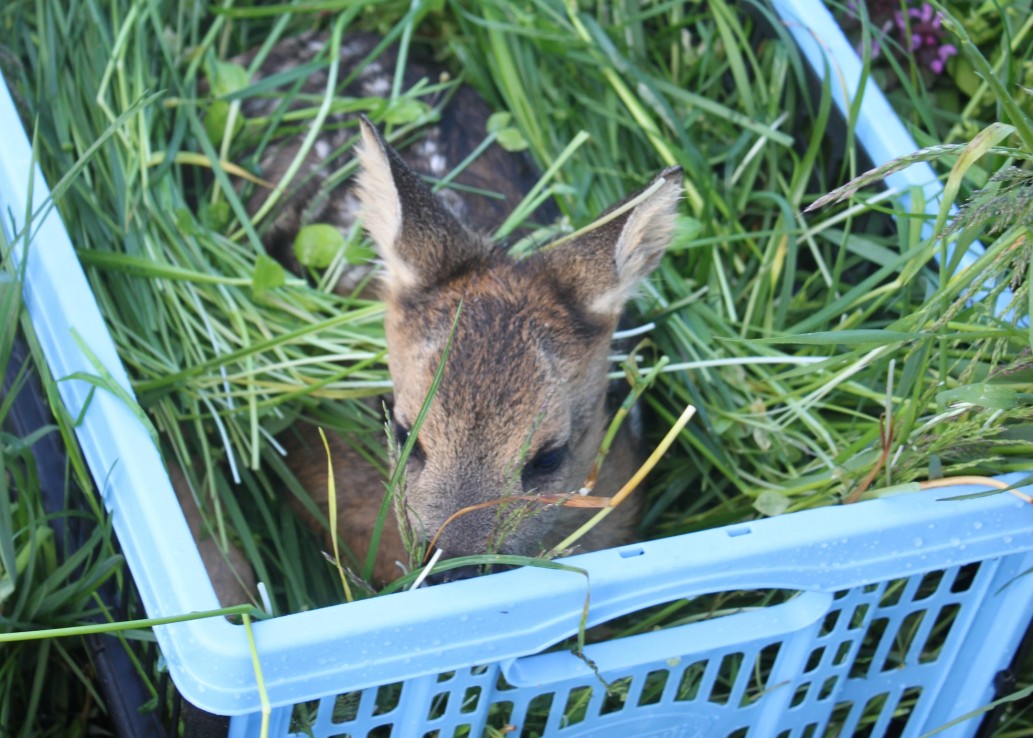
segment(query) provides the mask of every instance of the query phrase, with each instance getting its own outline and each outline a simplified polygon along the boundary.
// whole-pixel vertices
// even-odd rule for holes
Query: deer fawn
[[[426,542],[440,530],[436,543],[447,558],[490,552],[535,556],[560,541],[585,512],[523,500],[472,510],[445,524],[458,511],[504,497],[566,493],[580,489],[592,467],[611,414],[607,377],[611,339],[623,309],[639,281],[656,267],[671,237],[682,182],[679,168],[664,170],[659,188],[635,208],[571,241],[518,261],[462,224],[385,141],[369,121],[361,119],[359,190],[363,222],[384,264],[383,292],[390,371],[394,388],[392,425],[397,448],[404,444],[428,393],[457,319],[450,352],[407,466],[399,522]],[[611,496],[633,473],[641,456],[639,431],[629,427],[622,430],[599,476],[598,495]],[[581,541],[585,550],[628,542],[637,513],[634,504],[622,506]],[[375,508],[380,502],[379,490],[350,485],[348,468],[338,468],[338,486]],[[341,528],[352,540],[368,538],[350,523],[345,499]],[[319,473],[307,475],[307,485],[325,488]],[[387,563],[403,552],[383,550],[377,554]]]
[[[617,403],[607,377],[613,332],[637,284],[657,266],[670,240],[681,193],[681,169],[669,168],[654,179],[655,190],[638,204],[576,238],[516,260],[480,233],[485,221],[462,216],[462,207],[437,197],[364,116],[357,153],[361,169],[354,192],[347,186],[329,200],[359,197],[361,221],[375,245],[384,269],[378,290],[386,305],[385,325],[393,392],[391,425],[397,450],[407,441],[450,341],[450,353],[405,467],[405,483],[378,550],[374,578],[386,582],[400,573],[394,561],[408,561],[403,539],[427,543],[440,531],[435,543],[447,558],[497,552],[533,556],[549,550],[587,518],[586,511],[530,501],[534,496],[572,493],[583,486]],[[384,493],[384,479],[338,437],[330,436],[341,538],[363,561]],[[327,456],[314,428],[300,424],[285,436],[289,464],[317,503],[327,510]],[[625,422],[599,475],[595,495],[612,496],[631,476],[643,457],[641,428]],[[579,550],[598,549],[630,541],[638,513],[634,496],[579,542]],[[290,211],[273,227],[274,242],[301,224]],[[346,224],[356,208],[337,207]],[[502,181],[495,189],[518,189],[521,185]],[[457,570],[447,578],[469,576],[471,570]]]

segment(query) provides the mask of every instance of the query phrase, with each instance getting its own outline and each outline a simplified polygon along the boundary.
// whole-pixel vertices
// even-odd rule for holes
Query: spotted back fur
[[[348,180],[337,184],[332,175],[352,159],[351,146],[355,139],[354,113],[331,111],[297,174],[286,186],[286,196],[281,198],[271,217],[260,225],[262,238],[269,253],[296,272],[302,271],[291,248],[298,229],[310,223],[328,223],[347,232],[355,222],[359,202]],[[453,179],[457,187],[446,188],[437,194],[446,207],[469,227],[479,232],[488,232],[498,227],[535,183],[538,177],[527,155],[508,152],[496,144],[490,145]],[[420,127],[418,136],[399,151],[410,168],[425,177],[442,178],[463,161],[486,136],[486,124],[492,110],[470,87],[463,85],[419,96],[420,101],[441,112],[438,121]],[[340,48],[338,97],[358,100],[388,97],[392,89],[398,57],[397,47],[391,46],[376,54],[383,39],[372,33],[353,33],[344,38]],[[326,50],[327,33],[312,31],[278,42],[252,77],[252,83],[312,62]],[[274,184],[282,185],[285,173],[303,145],[304,134],[273,140],[260,154],[257,173]],[[435,83],[449,78],[445,71],[414,48],[410,52],[402,77],[401,91],[410,90],[420,83]],[[327,66],[319,66],[306,77],[290,109],[304,108],[324,94],[328,76]],[[251,97],[243,101],[242,110],[249,119],[277,116],[284,100],[275,95]],[[346,294],[367,276],[369,269],[355,268],[345,274],[337,290]],[[267,188],[255,188],[248,202],[249,211],[256,212],[272,192]],[[559,214],[552,202],[545,202],[533,216],[541,222],[552,222]],[[234,62],[249,67],[257,50],[235,57]]]

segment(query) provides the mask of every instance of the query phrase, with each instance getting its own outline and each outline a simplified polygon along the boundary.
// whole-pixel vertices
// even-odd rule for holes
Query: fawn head
[[[525,499],[533,495],[569,493],[580,488],[593,463],[609,420],[606,405],[610,344],[618,319],[638,282],[656,267],[671,237],[681,186],[681,169],[667,169],[657,178],[658,188],[641,203],[582,236],[516,261],[481,235],[471,232],[449,212],[368,121],[363,117],[358,154],[362,169],[359,181],[364,223],[384,264],[385,327],[394,392],[393,425],[398,447],[405,441],[430,389],[451,335],[453,339],[441,378],[407,463],[403,522],[428,542],[453,513],[501,498],[524,497],[461,514],[444,527],[436,545],[449,557],[487,553],[540,554],[558,511]]]

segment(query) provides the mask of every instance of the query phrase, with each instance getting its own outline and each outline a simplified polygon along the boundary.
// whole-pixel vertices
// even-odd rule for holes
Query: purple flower
[[[872,24],[882,32],[875,35],[895,40],[900,47],[911,54],[917,63],[938,75],[944,71],[947,60],[958,53],[956,47],[947,41],[940,14],[927,2],[901,10],[900,0],[869,0],[867,7]],[[884,45],[876,38],[871,41],[871,55],[874,59],[881,55]],[[855,18],[861,18],[855,4],[852,0],[848,5],[850,14]],[[914,0],[907,0],[909,6]]]
[[[951,44],[943,44],[937,50],[935,57],[929,60],[928,64],[930,68],[934,73],[938,74],[942,73],[945,68],[947,59],[958,53],[956,47]]]
[[[957,54],[957,48],[946,42],[940,14],[928,3],[923,3],[920,8],[907,8],[907,15],[898,10],[894,13],[897,28],[903,45],[913,54],[920,64],[926,66],[936,74],[943,73],[947,59]],[[904,44],[904,39],[910,43]]]

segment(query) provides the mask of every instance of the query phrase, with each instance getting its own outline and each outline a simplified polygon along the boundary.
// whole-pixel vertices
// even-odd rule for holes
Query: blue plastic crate
[[[273,619],[253,626],[270,704],[270,736],[481,736],[488,726],[550,736],[784,736],[851,735],[869,725],[871,735],[919,736],[992,700],[994,675],[1008,664],[1033,612],[1033,550],[1033,508],[1008,495],[948,501],[975,488],[953,488],[807,512],[566,559],[589,574],[527,569]],[[120,399],[100,390],[86,408],[78,435],[150,617],[216,608],[218,604],[148,432]],[[47,209],[47,191],[24,136],[12,134],[0,149],[0,209],[5,237],[10,242],[34,213],[30,248],[19,242],[18,258],[26,261],[25,301],[54,376],[107,373],[128,392],[130,386],[56,211]],[[231,736],[260,735],[260,698],[244,630],[219,618],[164,626],[154,630],[176,685],[188,701],[217,714],[232,715]],[[567,651],[544,652],[576,632],[590,586],[589,626],[680,598],[736,590],[790,591],[784,602],[590,646],[585,652],[600,672]],[[806,18],[809,26],[790,20],[803,48],[816,44],[819,71],[828,52],[838,80],[853,80],[846,43],[819,6],[777,2],[780,15]],[[881,153],[871,138],[886,131],[886,109],[869,110],[882,96],[869,89],[862,109],[858,132],[875,159],[910,151],[908,139]],[[72,379],[58,385],[73,417],[83,411],[92,385]],[[5,87],[0,93],[0,122],[17,132],[17,118]],[[941,733],[947,737],[972,736],[978,722],[970,720]],[[931,169],[904,185],[937,189]],[[837,99],[850,98],[848,83]]]

